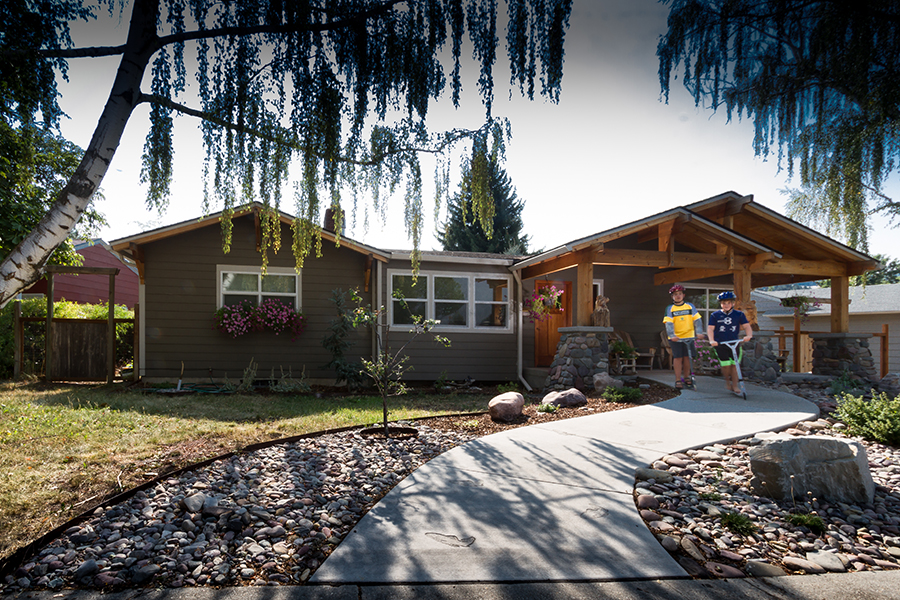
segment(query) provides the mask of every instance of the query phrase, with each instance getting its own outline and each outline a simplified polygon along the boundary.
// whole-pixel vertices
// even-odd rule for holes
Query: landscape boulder
[[[489,413],[492,420],[506,422],[510,422],[515,420],[523,415],[524,397],[519,392],[506,392],[491,399],[489,403]]]
[[[808,501],[810,497],[854,504],[869,504],[873,502],[875,487],[872,479],[864,446],[858,442],[821,436],[806,436],[793,438],[773,438],[749,449],[750,465],[753,476],[750,483],[755,493],[780,500]]]
[[[625,385],[622,381],[611,376],[605,372],[595,373],[593,377],[593,383],[595,391],[599,394],[602,394],[606,388],[611,386],[619,389]]]
[[[886,393],[888,396],[893,397],[900,395],[900,373],[887,373],[880,381],[877,388],[882,392]]]
[[[584,394],[576,388],[571,388],[564,391],[552,391],[543,398],[542,404],[547,404],[563,408],[570,407],[578,407],[587,405],[587,400]]]

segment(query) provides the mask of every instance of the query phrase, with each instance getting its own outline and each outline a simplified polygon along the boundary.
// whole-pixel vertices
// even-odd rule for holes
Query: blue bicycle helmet
[[[731,291],[724,291],[717,296],[717,300],[721,302],[721,301],[726,300],[736,300],[736,295]]]

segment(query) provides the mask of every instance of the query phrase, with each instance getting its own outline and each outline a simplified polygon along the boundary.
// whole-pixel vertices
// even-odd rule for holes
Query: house
[[[880,285],[854,286],[849,289],[849,332],[874,334],[869,343],[872,354],[880,359],[882,346],[884,342],[883,329],[887,325],[888,338],[886,372],[900,372],[900,284],[884,284]],[[800,290],[754,291],[753,298],[756,302],[760,329],[794,331],[794,309],[782,306],[781,299],[800,295],[825,301],[811,308],[806,318],[798,324],[803,332],[828,332],[831,314],[830,292],[828,288],[812,287]],[[793,345],[792,335],[786,337],[786,347],[789,351]]]
[[[75,251],[83,257],[83,267],[107,268],[120,269],[115,278],[115,304],[124,305],[132,309],[138,300],[138,290],[139,280],[136,267],[113,250],[111,246],[101,239],[80,240],[75,243]],[[109,297],[109,276],[92,274],[54,274],[53,279],[54,301],[66,300],[72,302],[90,304],[107,302]],[[47,279],[43,278],[22,292],[24,297],[47,296]]]
[[[878,267],[876,261],[753,202],[752,197],[730,192],[567,243],[532,257],[445,252],[422,252],[418,275],[414,276],[410,252],[374,248],[323,229],[322,256],[308,258],[302,269],[295,270],[293,257],[285,251],[269,257],[268,276],[260,274],[260,205],[252,205],[234,213],[231,253],[223,254],[218,214],[112,241],[112,248],[136,263],[140,277],[140,373],[149,379],[203,380],[239,377],[252,358],[259,364],[258,378],[289,369],[296,375],[302,372],[312,381],[333,381],[334,374],[323,366],[332,359],[321,344],[335,315],[332,291],[358,289],[368,304],[386,307],[393,342],[404,341],[410,320],[393,294],[401,291],[411,311],[441,321],[437,330],[452,341],[447,349],[421,335],[407,349],[413,369],[406,378],[423,381],[471,377],[483,381],[529,381],[536,387],[555,374],[571,374],[574,384],[585,385],[593,370],[606,369],[605,359],[578,358],[578,368],[560,368],[561,348],[590,341],[592,357],[606,356],[607,335],[613,328],[629,331],[637,346],[657,347],[670,284],[683,283],[693,299],[701,298],[704,315],[716,308],[705,301],[720,290],[731,289],[746,303],[752,287],[829,278],[833,279],[831,331],[845,331],[849,277]],[[213,312],[242,293],[256,301],[266,297],[263,280],[278,278],[283,300],[303,311],[309,325],[297,340],[262,331],[233,339],[213,328]],[[522,310],[522,298],[549,284],[563,289],[563,309],[547,320],[532,324]],[[612,328],[591,327],[591,315],[597,295],[608,296]],[[371,356],[375,344],[369,332],[354,332],[350,356]],[[290,239],[291,216],[278,214],[283,239]],[[247,289],[229,287],[240,278]]]

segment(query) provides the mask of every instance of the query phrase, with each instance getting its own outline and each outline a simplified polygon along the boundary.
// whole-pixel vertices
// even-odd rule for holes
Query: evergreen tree
[[[800,220],[823,222],[842,234],[850,246],[866,251],[869,215],[876,211],[900,217],[900,203],[880,193],[884,180],[900,167],[900,3],[888,0],[662,0],[671,5],[667,32],[658,45],[660,85],[667,99],[672,78],[683,65],[683,81],[698,105],[702,101],[715,111],[724,107],[728,116],[750,117],[755,125],[754,149],[762,157],[774,152],[792,176],[797,162],[803,190],[793,190],[790,213]]]
[[[489,189],[493,203],[482,203],[488,207],[479,219],[479,209],[481,205],[474,196],[472,167],[467,165],[463,173],[459,192],[448,201],[448,215],[443,228],[437,236],[446,251],[485,252],[503,254],[528,254],[529,236],[521,234],[524,226],[521,215],[525,202],[519,199],[507,173],[493,160],[487,160]]]

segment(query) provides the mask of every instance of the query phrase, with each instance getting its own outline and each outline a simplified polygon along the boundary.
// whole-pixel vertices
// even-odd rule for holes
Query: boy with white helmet
[[[715,312],[710,315],[707,331],[711,345],[716,348],[720,363],[722,373],[727,389],[737,395],[742,395],[735,362],[741,360],[742,353],[739,349],[736,354],[727,346],[720,343],[739,339],[741,330],[745,335],[743,342],[749,341],[753,335],[751,325],[742,311],[734,309],[736,297],[730,290],[719,294],[717,298],[720,304],[720,310]]]

